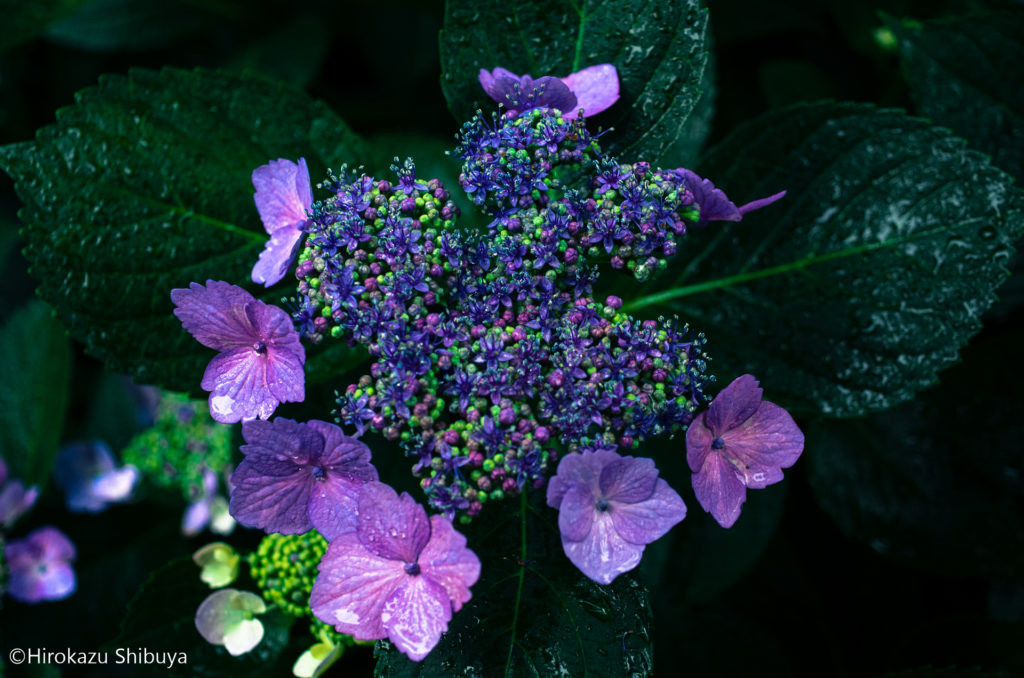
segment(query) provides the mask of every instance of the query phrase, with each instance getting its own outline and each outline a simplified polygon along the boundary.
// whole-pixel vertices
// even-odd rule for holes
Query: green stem
[[[505,677],[509,675],[516,636],[518,617],[524,584],[526,568],[527,552],[526,513],[527,507],[525,490],[520,495],[520,516],[521,520],[520,561],[516,594],[511,629],[511,638],[504,673]]]

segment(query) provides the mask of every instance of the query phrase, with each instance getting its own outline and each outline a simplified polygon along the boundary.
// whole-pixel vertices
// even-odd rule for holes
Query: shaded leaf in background
[[[332,29],[333,22],[322,17],[323,7],[295,11],[287,21],[280,25],[275,25],[269,33],[260,36],[249,44],[245,50],[230,54],[228,65],[233,70],[253,70],[297,87],[306,88],[315,79],[331,47]],[[282,59],[281,54],[288,54],[288,59]]]
[[[155,665],[134,667],[147,668],[155,674],[186,676],[190,678],[228,678],[242,675],[255,677],[287,675],[294,658],[280,656],[287,643],[293,618],[274,608],[257,617],[264,628],[264,636],[255,649],[233,658],[223,646],[213,646],[200,636],[195,626],[195,614],[200,604],[213,591],[199,580],[199,569],[190,558],[180,558],[170,562],[152,574],[129,604],[120,635],[109,644],[108,650],[113,654],[113,648],[145,648],[153,652],[186,653],[188,662],[169,671],[164,667]]]
[[[878,678],[1009,678],[1009,674],[1000,671],[996,672],[984,671],[977,667],[970,667],[964,668],[952,667],[937,668],[930,666],[895,672],[887,673]]]
[[[1024,436],[1024,401],[1017,381],[1006,377],[1006,368],[1017,360],[1023,335],[1018,331],[970,346],[965,352],[965,363],[943,374],[943,385],[894,410],[854,421],[829,421],[812,424],[807,431],[807,460],[810,479],[821,506],[833,517],[844,533],[865,543],[883,555],[914,566],[953,575],[968,575],[1012,578],[1024,573],[1024,467],[1020,444]]]
[[[794,410],[845,417],[894,406],[936,381],[936,372],[956,360],[958,350],[979,328],[978,318],[995,300],[995,289],[1005,280],[1013,243],[1024,231],[1024,199],[1009,177],[944,130],[895,110],[881,110],[865,104],[823,103],[796,106],[767,114],[741,127],[709,153],[701,171],[739,203],[787,188],[785,199],[736,223],[718,222],[686,235],[670,273],[655,284],[663,289],[626,304],[629,311],[652,307],[673,311],[707,334],[713,369],[723,380],[745,372],[755,373],[776,401]]]
[[[1013,11],[980,13],[959,17],[950,17],[923,23],[886,18],[886,23],[900,39],[900,54],[912,97],[920,113],[968,140],[972,147],[990,155],[994,164],[1024,182],[1024,88],[1020,84],[1019,74],[1007,69],[1024,63],[1024,8]]]
[[[657,164],[665,150],[675,141],[699,98],[707,55],[704,43],[707,15],[698,0],[666,3],[655,0],[593,0],[545,2],[534,0],[450,0],[446,6],[445,24],[441,36],[442,87],[452,112],[460,123],[470,118],[477,108],[493,111],[497,105],[486,97],[477,79],[480,68],[490,69],[500,66],[520,74],[565,76],[590,65],[614,63],[620,76],[620,101],[595,119],[604,127],[613,126],[615,131],[602,139],[602,148],[628,162],[643,160]]]
[[[586,578],[567,560],[562,549],[554,510],[532,504],[523,497],[489,509],[495,515],[475,520],[464,533],[484,565],[481,578],[472,589],[473,599],[455,614],[438,646],[421,662],[411,662],[386,640],[378,643],[377,677],[400,678],[459,675],[468,678],[500,676],[651,676],[653,671],[651,612],[647,591],[630,573],[621,575],[609,586],[601,586]]]
[[[90,51],[107,52],[152,50],[161,48],[213,28],[217,17],[201,9],[198,4],[181,0],[91,0],[65,19],[50,26],[46,33],[47,37],[55,42],[72,48]]]
[[[4,26],[0,33],[0,52],[30,40],[45,31],[49,25],[69,15],[86,2],[86,0],[35,0],[28,2],[24,0],[0,0],[0,14],[4,21]]]
[[[20,478],[28,485],[45,485],[51,471],[64,422],[70,384],[71,354],[65,330],[53,316],[51,307],[39,300],[34,300],[13,314],[0,331],[0,411],[0,454],[9,466],[11,477]]]
[[[172,313],[169,290],[213,278],[253,287],[249,274],[267,238],[254,205],[250,171],[272,159],[306,157],[314,185],[328,168],[365,158],[364,145],[329,108],[297,90],[256,76],[168,69],[158,72],[137,70],[126,76],[105,76],[96,87],[79,92],[74,105],[57,112],[57,123],[38,132],[36,140],[0,148],[0,164],[16,179],[16,189],[25,206],[20,213],[32,274],[40,281],[40,294],[54,306],[73,335],[112,370],[133,373],[139,383],[156,383],[173,390],[194,392],[211,353],[183,331]],[[285,285],[258,294],[273,304],[295,293]]]

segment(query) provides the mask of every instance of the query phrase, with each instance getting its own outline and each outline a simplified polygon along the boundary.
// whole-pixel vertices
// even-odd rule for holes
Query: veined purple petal
[[[211,391],[209,402],[211,416],[218,422],[228,424],[253,418],[268,419],[280,402],[270,391],[267,378],[268,360],[265,355],[259,355],[248,346],[220,353],[214,357],[207,367],[201,382],[202,388]]]
[[[761,402],[756,412],[740,426],[731,429],[721,436],[725,444],[720,453],[724,456],[740,462],[746,486],[758,490],[782,479],[781,468],[788,468],[796,462],[803,450],[804,436],[786,410],[770,402]]]
[[[589,117],[604,111],[615,103],[619,98],[619,81],[617,71],[613,64],[600,64],[586,68],[562,78],[562,82],[568,86],[577,99],[577,106],[564,114],[564,118],[573,119],[582,111],[584,117]]]
[[[787,191],[782,191],[767,197],[752,201],[737,208],[739,212],[742,216],[747,213],[767,206],[779,200],[786,195]]]
[[[565,493],[559,507],[558,525],[563,541],[577,542],[586,539],[590,534],[597,512],[595,508],[595,498],[589,487],[579,483],[573,483]]]
[[[555,476],[550,479],[547,491],[547,504],[555,509],[559,507],[565,494],[573,483],[580,483],[591,489],[595,496],[600,493],[600,475],[604,466],[621,457],[616,453],[609,450],[598,450],[593,452],[583,453],[573,453],[563,456],[558,465]]]
[[[256,190],[254,199],[262,221],[267,232],[271,237],[252,272],[253,281],[269,287],[283,278],[294,257],[298,242],[302,235],[302,228],[306,221],[306,211],[312,203],[312,190],[306,161],[300,157],[298,164],[285,159],[278,159],[253,171],[252,182]]]
[[[601,471],[599,483],[601,495],[606,499],[628,503],[634,503],[643,501],[651,497],[655,490],[655,485],[658,479],[658,472],[652,459],[646,458],[622,457],[607,463]]]
[[[380,557],[408,563],[415,563],[429,539],[431,527],[424,508],[405,492],[400,496],[390,487],[382,483],[370,482],[363,486],[359,499],[359,513],[357,533],[360,540],[367,549]]]
[[[320,573],[315,582],[310,599],[310,606],[315,616],[325,623],[333,625],[339,632],[351,635],[358,640],[376,640],[387,636],[381,620],[384,604],[405,579],[409,578],[402,562],[378,556],[364,547],[355,532],[340,535],[331,542],[319,565]]]
[[[453,611],[457,612],[463,604],[471,599],[470,587],[478,580],[481,569],[480,561],[473,551],[467,548],[465,536],[455,530],[450,520],[438,515],[434,515],[430,517],[431,525],[431,538],[418,557],[423,577],[427,577],[442,586],[447,593]]]
[[[285,534],[299,534],[309,531],[313,527],[308,514],[310,496],[315,480],[314,473],[315,461],[323,451],[324,437],[315,430],[295,421],[279,418],[269,422],[251,421],[243,423],[243,435],[247,444],[240,449],[246,456],[232,475],[230,509],[232,516],[243,525]]]
[[[747,374],[739,377],[734,380],[714,398],[707,411],[706,424],[711,431],[716,437],[738,426],[752,417],[760,406],[763,390],[759,386],[758,381],[751,375]]]
[[[609,513],[605,512],[596,515],[589,538],[579,541],[569,541],[563,538],[562,543],[564,551],[569,559],[588,577],[601,584],[608,584],[620,574],[635,568],[640,563],[644,547],[627,542],[618,535]]]
[[[653,494],[644,501],[636,503],[611,502],[610,514],[616,531],[623,540],[637,545],[645,545],[662,537],[676,524],[683,520],[686,514],[686,507],[680,496],[663,479],[657,478]]]
[[[709,179],[703,179],[689,169],[681,168],[675,171],[682,175],[700,210],[700,217],[698,225],[703,225],[711,221],[740,221],[744,214],[771,204],[785,196],[786,191],[782,191],[771,196],[753,201],[738,208],[721,189],[717,189]]]
[[[441,636],[447,629],[452,613],[448,595],[442,586],[428,578],[421,576],[409,576],[384,604],[381,617],[382,624],[392,642],[413,661],[420,661],[435,647]]]
[[[222,351],[251,346],[258,338],[245,312],[246,305],[254,301],[253,296],[243,289],[225,282],[208,280],[206,286],[193,282],[188,289],[175,289],[171,291],[171,298],[176,307],[174,313],[188,332],[205,346]]]
[[[730,528],[739,517],[746,495],[746,488],[734,466],[716,453],[706,455],[702,468],[692,476],[693,488],[698,501],[705,510],[710,513],[723,528]]]
[[[339,427],[323,421],[311,420],[306,425],[324,436],[324,449],[315,462],[321,471],[312,486],[309,507],[309,517],[317,531],[330,541],[340,534],[356,530],[359,494],[364,483],[378,480],[377,472],[370,462],[371,454],[369,447],[358,440],[344,435]]]

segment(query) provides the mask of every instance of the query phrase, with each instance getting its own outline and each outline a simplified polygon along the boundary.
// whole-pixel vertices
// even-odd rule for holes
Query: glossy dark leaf
[[[379,642],[376,675],[385,678],[437,677],[457,675],[469,678],[500,676],[650,676],[653,671],[653,648],[651,642],[651,609],[646,589],[629,573],[620,576],[609,586],[598,585],[581,574],[566,558],[560,543],[556,511],[516,498],[490,509],[491,514],[476,520],[466,531],[470,546],[484,563],[481,578],[472,590],[474,598],[455,614],[440,644],[420,663],[410,661],[387,641]]]
[[[1019,451],[1024,429],[1020,417],[1024,404],[1017,381],[1006,376],[1007,367],[1016,360],[1022,336],[1019,331],[967,348],[964,363],[944,374],[942,385],[895,409],[856,421],[824,422],[809,427],[806,454],[810,478],[820,504],[848,536],[861,541],[888,558],[925,569],[947,574],[1012,578],[1024,572],[1024,519],[1019,509],[1024,501],[1024,462]]]
[[[477,80],[480,68],[490,70],[499,66],[520,74],[565,76],[589,66],[611,62],[619,70],[621,98],[612,108],[596,117],[600,124],[616,128],[600,142],[605,149],[629,162],[644,160],[655,163],[678,136],[701,94],[700,84],[707,57],[704,43],[707,15],[698,0],[667,3],[650,0],[596,0],[541,2],[534,0],[450,0],[446,6],[445,26],[441,36],[442,86],[452,112],[460,122],[468,119],[476,109],[495,110],[497,105],[486,96]]]
[[[169,290],[213,278],[245,285],[271,304],[295,295],[287,280],[271,290],[253,287],[249,274],[267,238],[254,205],[251,171],[272,159],[306,157],[314,185],[329,167],[361,162],[366,155],[363,144],[328,107],[297,90],[255,76],[167,69],[159,72],[138,70],[127,76],[106,76],[98,86],[78,93],[75,105],[58,111],[56,123],[39,131],[35,141],[0,147],[0,164],[13,176],[24,207],[20,214],[32,273],[40,282],[40,294],[53,305],[74,336],[113,370],[132,373],[139,383],[155,383],[177,391],[195,391],[204,367],[213,354],[184,332],[172,314]]]
[[[63,427],[71,378],[71,354],[65,330],[54,318],[52,308],[37,299],[13,313],[0,331],[0,353],[5,357],[0,363],[0,455],[10,467],[11,477],[20,478],[28,485],[45,485],[51,471]]]
[[[1024,62],[1024,10],[1018,9],[1013,11],[977,13],[921,23],[888,19],[887,23],[900,39],[900,54],[912,96],[920,113],[968,140],[973,147],[990,155],[994,164],[1024,182],[1024,88],[1019,85],[1019,72],[1011,69]]]
[[[715,223],[687,235],[667,274],[655,284],[662,289],[626,304],[627,311],[674,311],[707,336],[712,371],[727,381],[747,371],[759,376],[769,398],[796,410],[843,417],[893,407],[934,382],[938,371],[956,361],[959,349],[979,328],[978,317],[996,300],[995,289],[1005,280],[1013,243],[1024,231],[1024,199],[1009,177],[947,132],[897,111],[877,109],[869,105],[827,102],[774,111],[744,125],[710,152],[702,171],[740,204],[787,188],[786,198],[735,223]]]

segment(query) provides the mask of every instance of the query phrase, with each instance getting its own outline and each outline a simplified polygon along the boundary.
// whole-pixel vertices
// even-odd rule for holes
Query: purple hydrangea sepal
[[[22,481],[16,479],[0,485],[0,527],[9,528],[15,523],[17,519],[31,509],[39,495],[38,487],[26,487]]]
[[[432,650],[446,630],[452,614],[471,598],[470,588],[479,578],[480,560],[466,545],[466,538],[456,531],[448,519],[437,515],[428,518],[424,509],[405,493],[399,496],[391,487],[373,481],[363,486],[359,498],[356,531],[340,535],[333,540],[320,563],[320,574],[315,582],[310,600],[311,609],[319,619],[358,640],[389,639],[413,661],[420,661]]]
[[[481,85],[487,94],[498,103],[506,105],[514,114],[535,108],[554,108],[562,111],[565,118],[573,119],[581,113],[586,118],[606,110],[619,99],[619,83],[617,71],[612,64],[600,64],[583,69],[564,78],[547,76],[534,80],[528,75],[519,76],[499,66],[492,71],[481,69],[478,78]]]
[[[55,466],[55,480],[64,492],[68,510],[75,512],[97,513],[106,509],[109,505],[129,499],[139,479],[139,471],[132,465],[118,466],[114,457],[108,446],[101,441],[71,443],[63,447],[58,454]]]
[[[639,564],[645,545],[658,539],[686,516],[686,507],[679,495],[660,477],[651,459],[624,457],[609,449],[585,453],[574,453],[564,456],[548,486],[547,504],[559,510],[558,523],[566,556],[587,576],[600,584],[610,584],[619,574],[633,569]]]
[[[255,189],[254,200],[266,231],[271,236],[252,271],[252,281],[269,287],[282,279],[293,261],[307,221],[307,211],[313,202],[312,189],[308,169],[304,158],[300,158],[297,164],[287,159],[278,159],[255,169],[252,174],[252,182]]]
[[[697,225],[702,226],[711,221],[740,221],[746,213],[768,206],[786,195],[785,190],[770,196],[753,201],[737,207],[725,194],[722,190],[715,187],[709,179],[703,179],[691,170],[682,168],[675,171],[683,177],[700,210],[700,218]]]
[[[4,549],[4,557],[9,570],[7,591],[14,599],[27,603],[60,600],[70,596],[76,590],[76,576],[71,563],[76,555],[74,546],[64,534],[52,526],[47,526],[35,530],[23,539],[10,542]]]
[[[230,512],[240,524],[282,534],[301,534],[316,528],[328,541],[355,528],[355,518],[360,488],[367,482],[378,480],[377,470],[370,464],[371,450],[358,440],[344,435],[340,428],[330,423],[314,420],[304,423],[276,417],[273,421],[248,421],[243,424],[242,431],[246,444],[240,448],[245,457],[231,477]]]
[[[783,479],[782,469],[793,465],[803,450],[804,436],[788,412],[775,404],[762,400],[762,390],[753,376],[748,374],[737,378],[716,396],[707,410],[699,414],[690,425],[686,435],[687,461],[693,473],[693,487],[699,503],[723,527],[730,528],[739,516],[748,489],[760,489]]]
[[[268,419],[280,402],[295,402],[304,400],[304,372],[305,352],[291,319],[284,310],[255,299],[247,290],[225,282],[208,280],[205,286],[193,282],[188,289],[173,289],[170,296],[177,307],[174,312],[183,325],[200,343],[219,352],[206,368],[201,384],[202,388],[211,392],[209,403],[211,416],[219,422],[228,424],[255,418]]]

